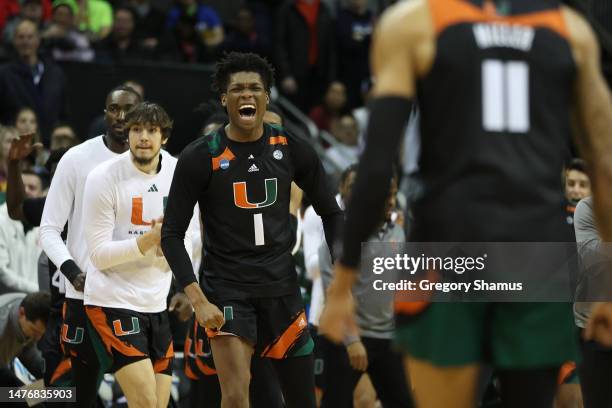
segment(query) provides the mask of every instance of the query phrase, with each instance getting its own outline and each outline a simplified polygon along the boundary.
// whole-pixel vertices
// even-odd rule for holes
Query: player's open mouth
[[[238,110],[240,118],[249,120],[254,118],[256,114],[256,106],[253,104],[245,104],[241,106],[240,106]]]

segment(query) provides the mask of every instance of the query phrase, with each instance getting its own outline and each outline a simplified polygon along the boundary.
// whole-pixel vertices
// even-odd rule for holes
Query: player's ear
[[[221,103],[223,107],[226,107],[227,101],[226,94],[222,94],[221,97]]]
[[[267,105],[270,104],[270,97],[269,93],[266,93],[266,103]]]

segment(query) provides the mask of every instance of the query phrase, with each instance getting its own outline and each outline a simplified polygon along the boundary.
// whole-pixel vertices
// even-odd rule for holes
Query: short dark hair
[[[21,173],[23,175],[33,175],[39,178],[41,185],[41,187],[43,190],[49,187],[50,183],[49,175],[47,171],[43,168],[34,167],[32,168],[23,169]]]
[[[266,92],[269,92],[274,83],[274,69],[266,59],[254,53],[246,53],[232,52],[225,55],[221,60],[217,62],[215,71],[213,75],[212,89],[220,94],[225,93],[229,84],[231,74],[239,72],[254,72],[259,74],[262,80]]]
[[[142,98],[140,94],[131,87],[126,85],[120,85],[115,87],[108,92],[106,97],[105,104],[114,92],[121,91],[131,93],[137,97],[137,101],[138,103],[142,102]]]
[[[570,160],[566,167],[566,171],[573,170],[579,171],[583,173],[587,173],[587,169],[586,164],[584,160],[579,158],[572,158],[574,159]]]
[[[51,302],[51,295],[47,292],[39,291],[26,295],[19,305],[24,308],[25,316],[27,320],[34,322],[41,320],[46,323],[50,314]]]
[[[143,125],[147,124],[160,127],[163,138],[169,138],[173,127],[173,122],[162,106],[154,103],[145,101],[140,103],[127,113],[125,120],[126,123],[125,127],[128,131],[133,126],[137,124]]]

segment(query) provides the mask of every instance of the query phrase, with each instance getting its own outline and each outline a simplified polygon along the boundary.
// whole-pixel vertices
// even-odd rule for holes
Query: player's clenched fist
[[[225,322],[223,314],[216,305],[209,302],[201,302],[201,303],[194,305],[194,309],[197,321],[202,326],[209,329],[219,329],[223,326]]]

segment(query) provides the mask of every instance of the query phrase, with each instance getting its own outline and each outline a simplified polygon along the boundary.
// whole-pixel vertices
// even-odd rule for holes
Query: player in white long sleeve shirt
[[[84,230],[90,261],[87,270],[84,301],[88,317],[94,328],[108,358],[108,367],[115,375],[130,405],[141,407],[166,407],[169,399],[172,374],[173,346],[166,302],[172,279],[172,273],[160,249],[160,234],[165,204],[170,188],[177,160],[161,149],[170,134],[172,122],[161,106],[144,101],[127,114],[126,126],[130,151],[101,165],[90,173],[85,186],[84,217],[87,221]],[[190,234],[186,234],[186,247],[188,255],[192,253]],[[192,217],[190,232],[196,223]]]
[[[77,389],[77,402],[80,407],[91,407],[95,402],[98,387],[102,377],[98,360],[88,335],[87,320],[82,302],[85,277],[84,273],[88,262],[87,248],[83,235],[83,228],[86,221],[82,214],[84,186],[88,173],[98,165],[127,150],[124,131],[125,114],[140,101],[140,95],[128,87],[119,87],[112,90],[107,96],[105,106],[105,120],[109,131],[104,135],[98,136],[70,149],[59,162],[48,193],[42,217],[40,229],[40,244],[52,262],[57,265],[65,278],[66,298],[64,309],[64,320],[61,332],[61,338],[63,349],[71,358],[74,383]],[[61,234],[67,222],[68,230],[66,243],[62,241]]]

